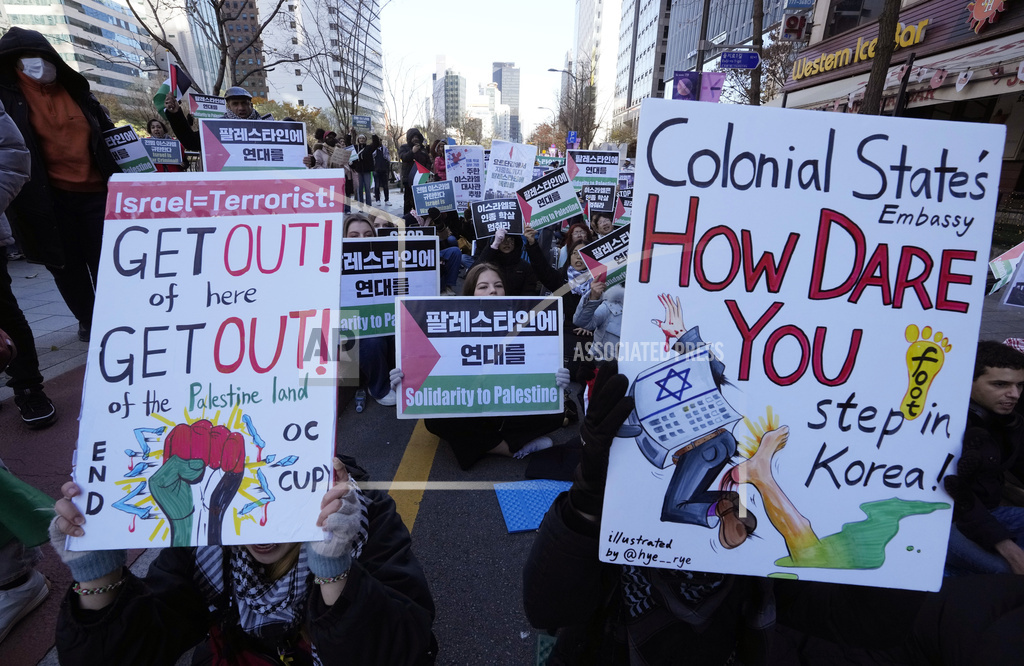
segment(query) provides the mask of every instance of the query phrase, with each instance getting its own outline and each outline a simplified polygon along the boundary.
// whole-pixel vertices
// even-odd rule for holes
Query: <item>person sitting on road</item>
[[[324,495],[316,525],[323,528],[324,541],[236,546],[208,546],[162,549],[145,577],[138,577],[125,567],[126,550],[74,552],[65,549],[66,537],[82,537],[90,524],[72,501],[83,493],[74,482],[65,483],[50,530],[52,545],[76,580],[61,607],[55,642],[61,664],[173,664],[194,645],[191,664],[364,664],[431,664],[437,648],[431,630],[435,609],[426,578],[411,549],[411,539],[390,497],[381,491],[361,491],[356,481],[367,476],[351,459],[334,459],[335,485]]]
[[[1004,344],[993,341],[981,341],[978,345],[966,429],[956,475],[947,476],[944,481],[946,489],[954,499],[954,519],[947,554],[947,573],[1005,573],[1024,574],[1024,506],[1020,489],[1009,484],[1011,474],[1019,481],[1024,480],[1024,419],[1015,410],[1024,386],[1024,354]]]
[[[557,258],[556,268],[562,268],[569,260],[569,252],[568,247],[572,242],[585,244],[591,242],[595,239],[588,226],[582,221],[572,223],[562,240]]]
[[[563,425],[563,414],[542,414],[536,415],[446,418],[424,418],[424,426],[432,433],[449,443],[460,467],[466,471],[488,454],[519,458],[553,446],[553,441],[547,435]],[[478,262],[468,272],[463,285],[463,296],[485,297],[506,295],[502,276],[496,265]],[[558,368],[555,382],[562,391],[569,385],[569,373],[565,368]],[[400,368],[395,368],[390,373],[392,389],[397,390],[405,375]]]
[[[596,235],[596,238],[600,238],[609,234],[614,230],[614,226],[612,217],[609,213],[601,212],[596,212],[591,215],[591,228]]]
[[[498,229],[491,243],[481,250],[478,258],[478,262],[489,263],[498,266],[503,279],[504,289],[508,295],[523,296],[534,296],[538,294],[537,279],[535,272],[530,262],[522,259],[523,247],[522,237],[516,234],[508,234],[505,229]]]

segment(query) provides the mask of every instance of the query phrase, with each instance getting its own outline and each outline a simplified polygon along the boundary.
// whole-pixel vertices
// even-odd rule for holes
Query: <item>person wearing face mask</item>
[[[0,100],[22,134],[31,156],[31,179],[9,205],[7,215],[28,259],[47,265],[67,306],[79,321],[79,339],[89,339],[99,263],[107,185],[110,174],[121,172],[106,146],[102,133],[114,127],[91,92],[88,81],[67,65],[40,32],[13,27],[0,40]]]

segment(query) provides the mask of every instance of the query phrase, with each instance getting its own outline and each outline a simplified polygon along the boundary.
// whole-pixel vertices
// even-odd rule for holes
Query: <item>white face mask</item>
[[[52,63],[45,59],[40,57],[25,57],[20,59],[23,73],[28,77],[43,84],[48,84],[55,81],[57,72],[56,66]]]

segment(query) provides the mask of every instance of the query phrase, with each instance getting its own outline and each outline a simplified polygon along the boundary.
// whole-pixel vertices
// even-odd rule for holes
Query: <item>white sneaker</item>
[[[383,406],[395,406],[397,402],[397,397],[396,392],[392,389],[384,397],[380,398],[375,398],[377,403]]]
[[[7,590],[0,590],[0,643],[4,640],[14,625],[42,603],[49,592],[49,581],[38,571],[32,570],[27,581],[20,586]]]

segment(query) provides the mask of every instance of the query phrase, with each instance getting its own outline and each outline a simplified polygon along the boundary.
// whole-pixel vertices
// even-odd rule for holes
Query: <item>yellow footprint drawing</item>
[[[920,330],[917,325],[911,324],[906,328],[905,335],[907,342],[911,343],[906,353],[906,361],[908,372],[908,388],[901,404],[901,411],[907,420],[914,420],[922,414],[926,406],[928,392],[933,381],[943,366],[945,354],[952,350],[952,344],[939,331],[932,335],[932,329],[929,325]]]

